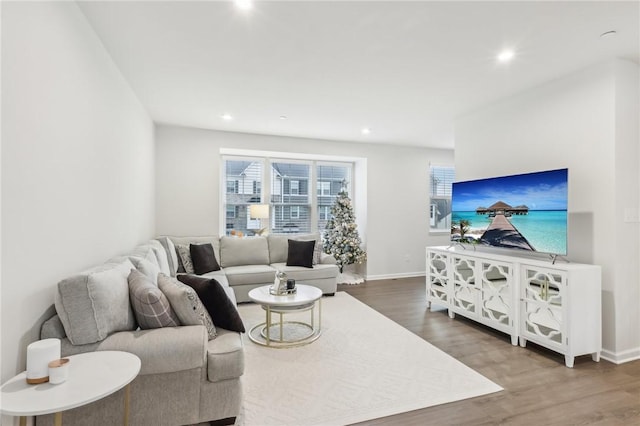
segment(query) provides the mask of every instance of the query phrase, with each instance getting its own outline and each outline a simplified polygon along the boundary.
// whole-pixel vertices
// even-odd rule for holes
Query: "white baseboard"
[[[601,352],[601,358],[616,364],[620,364],[633,361],[640,359],[640,347],[637,348],[626,350],[618,353],[609,351],[604,349]]]
[[[423,277],[427,275],[423,270],[422,272],[412,272],[395,274],[373,275],[367,275],[365,278],[366,281],[370,281],[390,279],[406,278],[417,277]]]

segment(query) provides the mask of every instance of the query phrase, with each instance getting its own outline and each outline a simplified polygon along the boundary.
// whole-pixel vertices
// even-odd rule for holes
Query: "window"
[[[319,213],[319,221],[324,221],[326,226],[326,221],[328,221],[330,214],[330,207],[328,206],[320,206],[318,207]]]
[[[310,162],[296,162],[275,161],[271,162],[271,203],[274,208],[274,216],[271,221],[272,233],[294,233],[298,232],[305,233],[311,231],[311,219],[310,214],[312,201],[307,190],[311,176],[312,168]]]
[[[317,194],[318,216],[318,221],[317,225],[319,230],[323,232],[330,217],[330,210],[343,186],[349,195],[351,192],[351,180],[353,165],[341,163],[336,164],[326,163],[319,163],[317,166],[317,183],[318,189]]]
[[[224,162],[224,184],[226,188],[226,193],[224,203],[225,218],[223,218],[225,225],[227,235],[234,231],[241,231],[245,234],[249,234],[251,229],[259,229],[259,221],[252,221],[249,217],[249,204],[258,204],[262,201],[261,193],[263,174],[263,161],[259,159],[255,160],[249,159],[236,160],[227,158]]]
[[[236,193],[236,195],[239,191],[239,181],[235,180],[228,180],[226,184],[227,191],[225,192],[230,193]]]
[[[291,180],[289,186],[291,195],[299,195],[299,181],[295,180]]]
[[[299,219],[300,217],[300,206],[291,206],[290,209],[290,218],[293,219]]]
[[[320,196],[330,196],[331,194],[331,182],[329,181],[318,181],[317,186],[318,187],[317,191],[317,195]]]
[[[237,215],[236,208],[236,206],[231,205],[227,205],[226,210],[226,215],[227,219],[235,219]]]
[[[430,168],[430,194],[429,217],[429,225],[431,231],[444,231],[449,232],[451,227],[451,196],[452,184],[455,178],[455,171],[453,167],[449,166],[432,166]]]
[[[222,177],[222,188],[227,188],[221,213],[227,236],[233,231],[241,231],[247,235],[251,235],[260,228],[268,226],[270,233],[305,233],[317,231],[323,232],[330,217],[331,207],[343,187],[350,194],[352,186],[353,162],[332,162],[291,159],[283,160],[279,159],[246,157],[241,156],[223,156],[224,173]],[[249,215],[250,204],[268,203],[270,207],[270,215],[268,219],[252,220]]]

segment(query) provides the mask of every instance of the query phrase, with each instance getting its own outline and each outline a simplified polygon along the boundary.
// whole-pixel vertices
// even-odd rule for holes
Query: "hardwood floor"
[[[611,426],[640,424],[640,361],[618,365],[602,360],[598,363],[592,361],[590,356],[576,357],[574,369],[565,367],[563,356],[530,343],[524,348],[510,345],[510,337],[457,315],[455,319],[449,319],[446,310],[432,312],[425,307],[425,277],[372,281],[357,286],[339,285],[337,291],[345,291],[503,387],[504,391],[480,397],[360,423],[364,425],[601,425]]]

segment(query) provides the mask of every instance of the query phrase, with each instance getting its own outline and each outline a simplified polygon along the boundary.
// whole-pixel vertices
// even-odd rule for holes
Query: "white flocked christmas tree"
[[[342,271],[346,265],[363,263],[366,259],[366,253],[361,247],[362,243],[358,233],[352,203],[347,193],[343,181],[343,186],[331,208],[331,216],[325,227],[323,248],[324,252],[331,255],[335,258],[341,274],[339,278],[338,282],[351,283],[358,283],[364,280],[351,274],[348,275]]]

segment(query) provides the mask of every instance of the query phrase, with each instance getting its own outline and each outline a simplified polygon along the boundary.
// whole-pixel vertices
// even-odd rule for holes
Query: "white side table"
[[[128,425],[129,409],[129,383],[134,380],[140,370],[141,362],[137,356],[127,352],[115,351],[98,351],[69,356],[69,373],[66,381],[56,385],[47,382],[42,384],[32,385],[26,383],[26,372],[22,372],[2,385],[1,390],[0,410],[3,414],[21,417],[20,424],[26,425],[26,416],[34,416],[55,413],[55,425],[60,426],[62,422],[62,412],[74,408],[90,403],[105,397],[117,391],[126,386],[125,395],[125,411],[123,419],[124,425]]]

